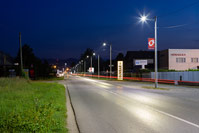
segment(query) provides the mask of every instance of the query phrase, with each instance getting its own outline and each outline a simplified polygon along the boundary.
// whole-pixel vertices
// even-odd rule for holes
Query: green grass
[[[87,77],[90,78],[96,79],[103,80],[118,80],[113,78],[111,79],[108,77],[107,78],[101,77],[97,78],[99,77]]]
[[[164,90],[171,90],[167,88],[158,88],[160,87],[156,88],[151,86],[142,86],[142,88],[147,89],[151,89]]]
[[[42,78],[36,80],[40,81],[53,81],[64,80],[64,76],[62,77],[56,77]]]
[[[0,78],[0,132],[69,132],[66,128],[66,103],[65,90],[64,86],[56,83],[52,83],[34,82],[23,79],[11,78]]]

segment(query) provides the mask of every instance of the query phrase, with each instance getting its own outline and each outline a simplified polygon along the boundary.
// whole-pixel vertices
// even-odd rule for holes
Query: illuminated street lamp
[[[96,55],[95,54],[94,52],[91,56],[91,76],[92,74],[92,57]]]
[[[110,78],[111,80],[112,68],[112,45],[110,44],[109,43],[110,47]],[[103,46],[106,46],[108,44],[104,43],[103,42]]]
[[[159,87],[158,86],[158,74],[157,59],[157,16],[154,17],[155,25],[155,88]],[[149,16],[144,15],[142,16],[140,16],[140,22],[144,23],[148,20],[152,20],[147,18]]]
[[[92,67],[92,57],[96,55],[95,54],[94,52],[93,55],[91,57],[91,69]]]
[[[81,72],[83,72],[83,60],[81,60]]]
[[[84,58],[84,75],[85,77],[86,69],[86,59],[87,59],[90,57],[87,55],[85,60]]]

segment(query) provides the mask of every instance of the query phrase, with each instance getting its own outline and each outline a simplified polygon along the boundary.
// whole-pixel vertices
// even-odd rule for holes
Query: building
[[[154,51],[127,51],[127,53],[124,60],[124,67],[126,71],[133,71],[141,68],[141,66],[137,66],[135,63],[136,60],[147,60],[147,66],[146,64],[145,68],[150,69],[154,69]]]
[[[12,72],[13,70],[14,59],[10,56],[9,55],[4,53],[0,51],[0,77],[3,76],[8,76],[12,68]]]
[[[199,49],[168,49],[166,50],[160,51],[159,56],[159,68],[161,69],[178,70],[198,69],[199,69]]]

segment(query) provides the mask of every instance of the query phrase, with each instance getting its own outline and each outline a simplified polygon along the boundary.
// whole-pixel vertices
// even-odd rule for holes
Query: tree
[[[22,51],[23,63],[23,67],[26,68],[30,68],[31,64],[35,63],[36,59],[35,55],[34,55],[32,47],[31,49],[30,46],[26,44],[25,43],[22,47]],[[19,50],[16,58],[16,62],[20,62],[20,50]]]
[[[34,74],[35,78],[42,77],[48,77],[50,72],[51,72],[51,68],[48,63],[49,62],[45,61],[45,59],[43,63],[42,60],[38,58],[34,55],[33,50],[28,44],[24,44],[22,47],[22,52],[23,64],[23,68],[26,69],[30,69],[28,70],[32,69],[34,70]],[[15,60],[16,62],[20,62],[20,52],[19,50],[17,56]]]
[[[86,58],[88,55],[89,57],[93,55],[94,52],[95,51],[89,48],[87,48],[85,52],[82,54],[81,55],[80,60],[82,60]]]
[[[116,58],[116,61],[123,61],[124,57],[123,53],[119,53]]]

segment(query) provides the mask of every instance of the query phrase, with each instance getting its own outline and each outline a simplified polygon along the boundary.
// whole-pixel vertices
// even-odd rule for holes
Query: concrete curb
[[[67,104],[66,102],[67,106],[67,127],[70,133],[80,133],[79,125],[78,125],[75,112],[71,99],[70,93],[68,87],[65,85],[64,84],[66,91],[66,96]]]

